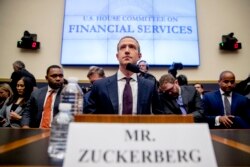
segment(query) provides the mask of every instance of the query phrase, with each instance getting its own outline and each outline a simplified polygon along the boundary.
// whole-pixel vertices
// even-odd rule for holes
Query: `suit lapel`
[[[45,101],[47,90],[48,92],[48,88],[44,88],[46,89],[41,89],[40,92],[40,94],[38,98],[38,109],[42,110],[39,112],[43,112],[43,106]]]
[[[181,95],[185,110],[186,110],[187,114],[189,113],[189,103],[190,99],[189,101],[191,90],[187,88],[189,87],[182,86],[181,89]]]
[[[188,91],[184,90],[185,88],[186,87],[181,87],[181,95],[183,104],[186,111],[188,114],[188,95],[189,97]]]
[[[59,111],[59,107],[60,99],[60,95],[63,88],[59,89],[56,95],[56,97],[54,102],[53,115],[54,117]]]
[[[143,97],[143,91],[147,90],[147,89],[144,83],[144,79],[143,81],[140,77],[137,77],[138,85],[138,90],[137,102],[137,114],[141,114],[142,112],[141,104],[143,100],[144,95]],[[140,98],[138,98],[138,97],[142,97]]]
[[[117,74],[116,74],[111,77],[109,79],[106,85],[109,97],[113,107],[113,109],[116,115],[117,114],[118,114],[119,107],[118,103],[119,105],[118,96],[118,89],[117,78]]]
[[[233,93],[232,92],[231,106],[231,114],[235,114],[233,113],[236,111],[237,105],[238,101],[237,103],[237,98],[235,94]]]
[[[224,107],[221,94],[220,95],[220,91],[216,91],[218,92],[215,92],[215,96],[216,94],[214,101],[215,99],[215,103],[213,104],[217,104],[218,108],[219,108],[220,114],[224,115]]]

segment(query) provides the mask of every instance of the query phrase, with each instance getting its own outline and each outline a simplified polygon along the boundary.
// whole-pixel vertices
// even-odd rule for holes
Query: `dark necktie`
[[[132,114],[133,99],[132,98],[132,90],[130,84],[130,82],[131,78],[125,78],[126,80],[126,82],[123,93],[123,107],[122,114]]]
[[[227,115],[231,115],[231,107],[230,103],[228,99],[229,95],[228,93],[224,93],[223,96],[224,94],[224,104],[225,114]]]
[[[185,109],[181,95],[179,95],[177,99],[176,98],[177,104],[178,104],[180,109],[182,113],[182,114],[186,115],[184,114],[188,114],[187,113]]]
[[[52,103],[53,93],[55,92],[54,90],[50,90],[49,94],[47,98],[44,106],[44,110],[42,114],[42,120],[41,118],[40,128],[48,128],[50,127],[51,117],[51,111]]]

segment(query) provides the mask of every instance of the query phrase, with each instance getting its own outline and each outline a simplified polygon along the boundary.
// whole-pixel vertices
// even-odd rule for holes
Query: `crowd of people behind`
[[[250,87],[250,76],[245,80],[236,85],[234,72],[226,70],[221,72],[218,81],[219,89],[207,93],[201,83],[189,84],[186,75],[174,76],[170,73],[163,74],[158,81],[153,75],[149,73],[149,66],[145,60],[141,60],[142,56],[139,43],[133,36],[125,36],[118,41],[116,57],[119,63],[119,67],[116,73],[111,76],[106,76],[103,68],[95,66],[91,66],[87,75],[89,79],[91,86],[84,89],[84,101],[83,114],[117,114],[121,115],[128,114],[134,115],[151,114],[157,115],[161,114],[193,115],[195,123],[208,123],[210,128],[250,128],[250,101],[249,97]],[[60,93],[66,82],[63,72],[63,68],[58,65],[52,65],[47,68],[45,79],[47,80],[48,85],[41,88],[37,88],[36,78],[29,71],[25,69],[25,64],[21,61],[15,61],[13,65],[14,72],[11,74],[11,83],[4,83],[0,85],[0,126],[5,127],[22,128],[50,128],[54,116],[59,112],[58,108],[60,101]],[[136,65],[140,69],[138,74],[126,69],[128,63]]]

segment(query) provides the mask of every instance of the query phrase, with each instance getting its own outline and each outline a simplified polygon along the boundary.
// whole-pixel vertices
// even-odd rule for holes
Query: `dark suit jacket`
[[[89,94],[88,104],[84,104],[84,113],[103,114],[118,114],[119,112],[118,90],[117,75],[116,73],[115,75],[99,80],[95,81],[92,88],[90,95]],[[155,114],[163,112],[160,103],[159,98],[155,84],[153,81],[138,77],[138,89],[137,114],[150,114],[155,113]],[[151,111],[151,106],[152,107],[152,113]]]
[[[27,103],[27,105],[24,109],[22,118],[21,123],[22,127],[24,125],[29,125],[30,127],[37,128],[40,126],[40,122],[42,117],[43,107],[47,91],[48,91],[48,86],[41,88],[33,91],[29,100]],[[54,109],[53,116],[54,116],[59,112],[59,108],[58,108],[60,100],[60,94],[61,90],[59,90],[56,97],[54,104]]]
[[[250,105],[249,100],[245,97],[237,93],[233,92],[232,94],[231,111],[231,115],[233,115],[236,117],[233,120],[234,123],[232,128],[249,128],[250,116]],[[205,114],[210,127],[211,128],[225,128],[223,125],[219,126],[215,126],[215,117],[218,116],[223,116],[224,114],[224,110],[223,103],[220,91],[218,89],[217,91],[206,93],[203,98]]]
[[[181,86],[181,95],[183,102],[184,107],[187,112],[187,114],[193,114],[196,123],[197,122],[203,122],[205,121],[204,112],[202,106],[202,102],[199,94],[193,86]],[[161,102],[163,106],[163,110],[165,114],[182,114],[181,110],[176,101],[176,98],[174,98],[167,94],[163,93],[161,93],[160,96]]]

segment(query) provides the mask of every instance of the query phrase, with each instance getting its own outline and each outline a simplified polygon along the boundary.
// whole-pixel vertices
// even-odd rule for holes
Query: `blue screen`
[[[63,32],[61,55],[61,65],[117,65],[118,63],[116,56],[118,42],[121,37],[129,35],[138,39],[141,47],[142,59],[147,61],[151,65],[159,66],[170,65],[174,62],[180,62],[185,66],[199,66],[199,57],[198,34],[196,12],[196,0],[65,0],[65,6]]]

